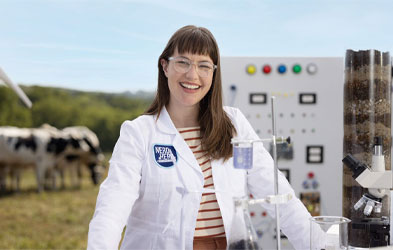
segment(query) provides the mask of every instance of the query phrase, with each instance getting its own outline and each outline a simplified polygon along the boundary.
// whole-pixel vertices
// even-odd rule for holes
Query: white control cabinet
[[[277,136],[291,137],[291,144],[287,147],[280,148],[278,166],[285,173],[297,195],[314,215],[342,215],[342,182],[343,108],[343,89],[344,77],[343,58],[334,57],[328,58],[308,57],[223,57],[221,60],[224,100],[225,105],[237,107],[244,113],[253,127],[261,138],[270,138],[272,131],[271,104],[271,96],[276,96],[276,106]],[[275,249],[275,223],[260,206],[252,206],[250,212],[254,223],[263,249]],[[289,242],[283,237],[282,244],[282,249],[293,249]],[[264,147],[270,150],[270,145],[265,143]]]

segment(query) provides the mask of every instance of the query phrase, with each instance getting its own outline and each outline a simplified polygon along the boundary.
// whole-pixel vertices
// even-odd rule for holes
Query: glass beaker
[[[255,230],[252,224],[250,216],[248,206],[249,208],[249,200],[247,196],[239,198],[234,198],[235,212],[232,219],[232,224],[228,242],[227,250],[243,249],[244,250],[260,250],[257,242],[258,238]]]
[[[239,169],[251,169],[253,165],[253,141],[251,140],[243,140],[234,138],[230,141],[233,145],[233,162],[234,168]]]
[[[350,222],[350,220],[344,217],[336,216],[318,216],[310,218],[310,250],[319,250],[323,249],[328,250],[344,249],[348,249],[348,225]]]

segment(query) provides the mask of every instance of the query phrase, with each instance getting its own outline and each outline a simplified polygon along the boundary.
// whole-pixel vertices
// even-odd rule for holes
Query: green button
[[[302,69],[300,65],[299,64],[295,64],[293,67],[293,72],[297,74],[301,72]]]

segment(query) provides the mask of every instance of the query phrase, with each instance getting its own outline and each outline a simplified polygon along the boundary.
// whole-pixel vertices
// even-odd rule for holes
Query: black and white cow
[[[14,127],[1,127],[0,130],[0,190],[5,190],[6,186],[6,178],[8,174],[12,176],[11,181],[11,187],[18,186],[21,169],[27,167],[32,160],[29,156],[24,162],[30,162],[22,165],[13,157],[15,156],[14,151],[21,150],[24,154],[26,150],[37,151],[37,146],[35,142],[32,142],[31,134],[28,129],[20,130],[19,131]],[[12,145],[12,149],[11,151],[10,145]]]
[[[31,129],[12,127],[0,127],[0,188],[5,188],[7,173],[17,177],[15,183],[17,190],[19,187],[19,179],[20,173],[24,168],[31,167],[35,167],[38,191],[42,191],[45,184],[45,175],[55,173],[57,167],[64,169],[68,160],[78,158],[79,160],[93,158],[90,147],[88,142],[81,136],[79,137],[71,135],[71,133],[62,131],[50,126],[42,126],[44,127]],[[86,161],[82,163],[88,162],[92,165],[91,170],[94,183],[98,183],[98,175],[94,172],[96,168],[92,166],[93,161]],[[97,159],[101,156],[95,155],[95,158]],[[98,159],[93,163],[98,164]]]
[[[103,174],[104,168],[102,164],[104,157],[99,144],[99,140],[95,133],[86,127],[82,126],[74,126],[72,127],[67,127],[62,130],[63,133],[72,138],[80,142],[79,149],[72,154],[67,154],[64,158],[62,163],[58,165],[58,170],[61,176],[62,185],[64,188],[64,172],[68,169],[70,173],[72,182],[74,186],[80,187],[81,181],[82,166],[88,167],[92,180],[95,185],[99,184]]]
[[[19,176],[21,169],[32,166],[35,167],[38,189],[38,191],[42,191],[44,182],[44,178],[45,172],[52,168],[56,163],[59,155],[67,150],[68,143],[60,134],[44,129],[34,129],[11,127],[0,127],[0,162],[6,172],[15,173]],[[6,175],[1,177],[6,179]]]

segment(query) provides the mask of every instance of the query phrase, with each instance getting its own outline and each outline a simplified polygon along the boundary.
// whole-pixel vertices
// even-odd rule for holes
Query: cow
[[[96,166],[103,157],[98,147],[95,147],[93,143],[99,144],[95,134],[86,128],[82,130],[79,135],[71,129],[68,131],[62,131],[48,125],[37,128],[0,127],[0,189],[5,189],[5,182],[7,173],[15,176],[12,182],[16,179],[15,184],[17,189],[19,189],[19,177],[22,169],[28,167],[34,167],[37,181],[37,191],[42,192],[46,181],[45,174],[50,176],[59,168],[64,169],[67,162],[74,161],[78,167],[81,163],[88,165],[91,170],[92,179],[96,185],[99,181],[99,175],[96,170]],[[54,186],[56,181],[53,181]]]
[[[18,180],[20,172],[20,169],[30,166],[35,167],[38,191],[42,191],[44,182],[44,174],[55,165],[58,159],[58,155],[66,151],[69,146],[67,140],[57,133],[43,129],[8,127],[0,127],[0,163],[6,170],[2,172],[7,172],[16,174]],[[7,176],[1,176],[2,180]]]
[[[25,168],[33,165],[34,161],[32,155],[36,153],[37,149],[37,144],[32,135],[30,129],[21,129],[14,127],[0,127],[0,190],[4,191],[6,188],[6,179],[7,175],[11,175],[11,190],[15,186],[18,190],[21,170]],[[18,159],[17,152],[21,155],[25,155],[23,159]]]
[[[63,133],[72,138],[80,142],[79,149],[72,153],[67,154],[62,160],[61,164],[58,164],[57,169],[61,177],[62,187],[65,187],[64,180],[64,172],[68,169],[70,173],[72,182],[74,187],[81,187],[81,180],[82,166],[88,167],[92,180],[95,185],[99,184],[104,171],[104,168],[102,164],[104,157],[99,144],[99,140],[95,133],[86,127],[82,126],[73,126],[71,127],[67,127],[62,130]]]

